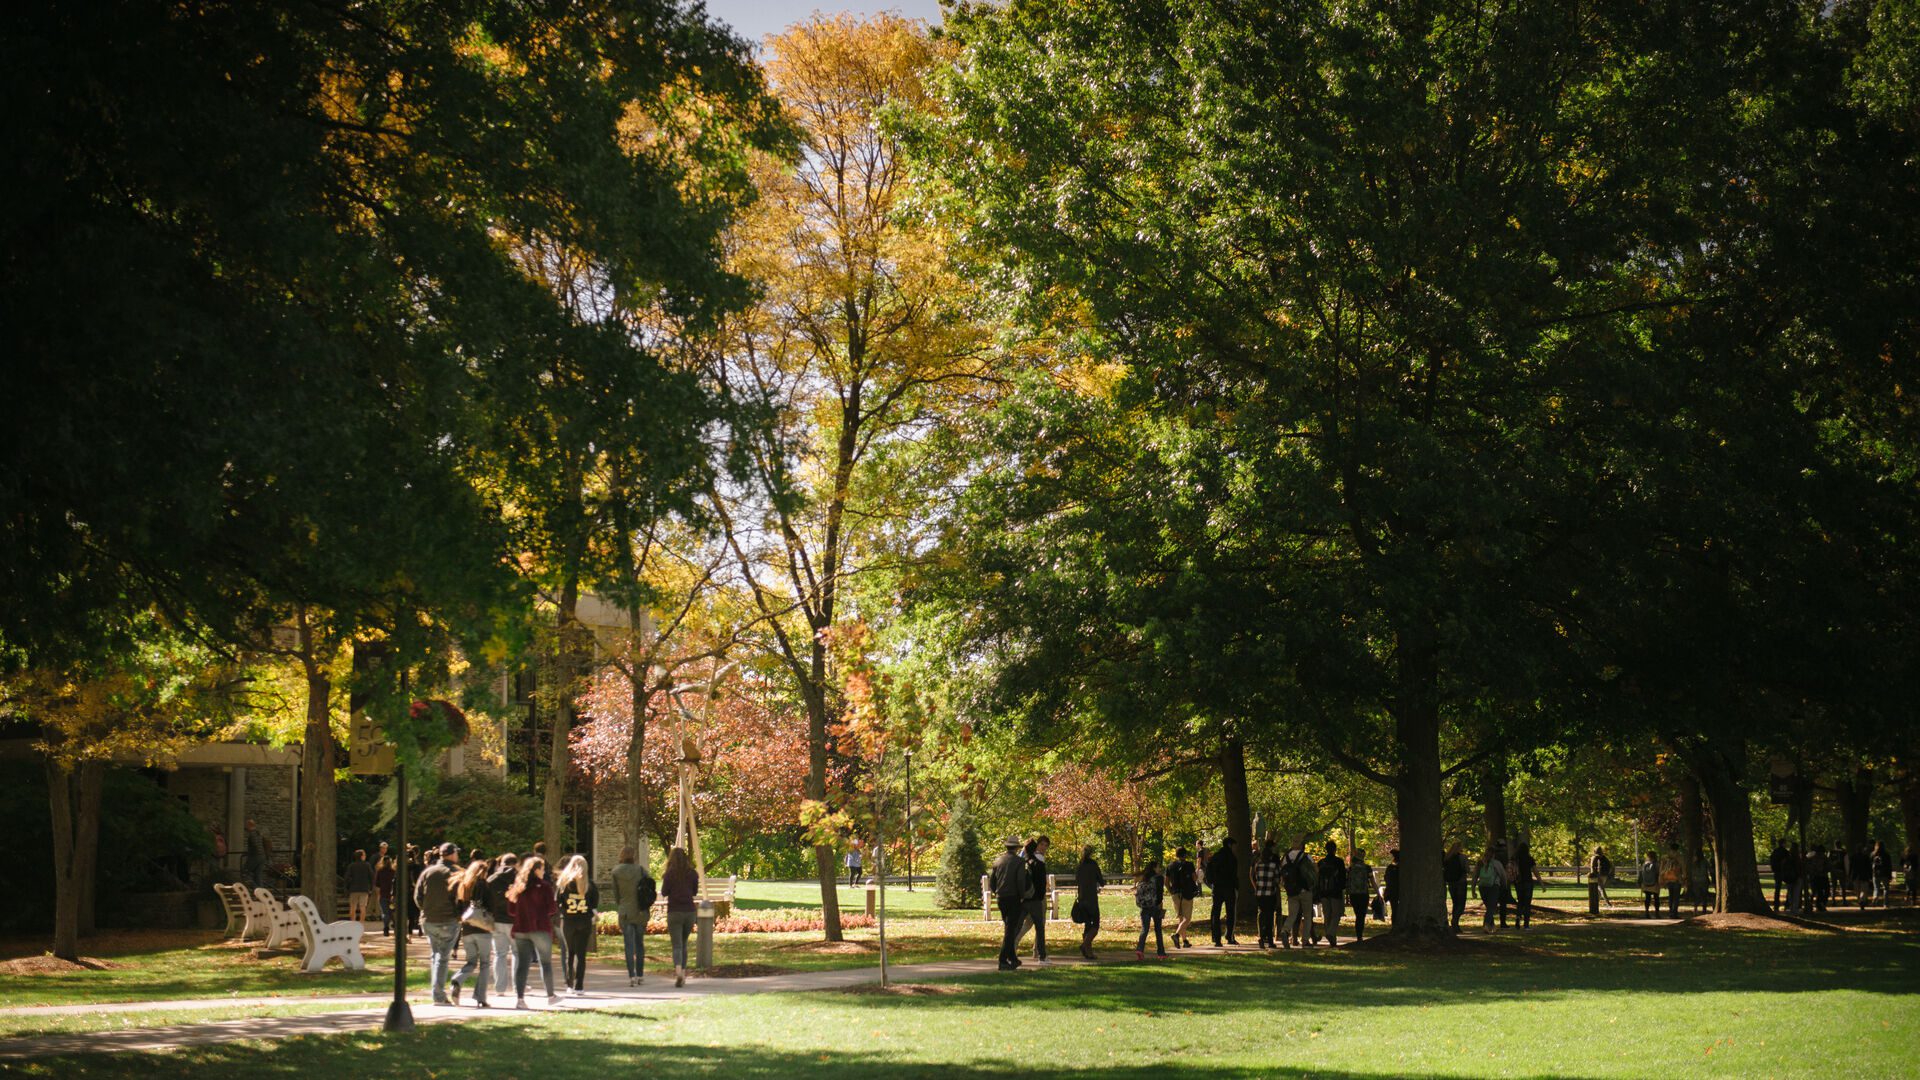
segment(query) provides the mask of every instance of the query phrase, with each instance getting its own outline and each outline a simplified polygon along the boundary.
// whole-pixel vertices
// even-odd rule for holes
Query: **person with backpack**
[[[1513,862],[1513,885],[1516,897],[1516,924],[1523,929],[1529,928],[1536,885],[1541,882],[1537,862],[1531,854],[1529,841],[1523,840],[1518,844]]]
[[[1679,913],[1679,901],[1686,879],[1684,858],[1677,842],[1671,842],[1660,864],[1660,882],[1667,896],[1669,918],[1677,918]]]
[[[644,973],[644,939],[651,909],[657,898],[657,888],[646,867],[636,862],[635,849],[628,847],[622,850],[619,863],[611,873],[617,916],[622,933],[625,963],[630,987],[642,985]]]
[[[1869,869],[1873,887],[1874,898],[1884,907],[1889,906],[1893,868],[1891,854],[1886,848],[1883,842],[1876,840],[1869,857],[1870,861]]]
[[[1483,903],[1483,928],[1489,932],[1494,929],[1496,912],[1498,914],[1500,928],[1506,928],[1505,896],[1509,881],[1505,863],[1495,850],[1490,849],[1484,859],[1478,875],[1478,882]]]
[[[1337,935],[1346,893],[1346,867],[1337,854],[1337,845],[1330,841],[1325,844],[1325,855],[1317,864],[1316,894],[1322,913],[1321,927],[1329,947],[1337,947]]]
[[[1238,861],[1233,849],[1234,839],[1230,836],[1223,838],[1220,849],[1206,865],[1206,877],[1212,887],[1213,903],[1210,919],[1212,943],[1217,948],[1225,944],[1238,945],[1235,929],[1237,914],[1237,892],[1239,880]]]
[[[1287,914],[1280,933],[1280,941],[1283,948],[1306,947],[1307,937],[1312,931],[1312,899],[1318,875],[1312,858],[1306,851],[1307,836],[1302,833],[1296,844],[1282,859],[1280,871],[1282,885],[1287,897]]]
[[[1076,896],[1071,913],[1074,922],[1082,925],[1081,955],[1088,960],[1097,960],[1091,948],[1100,928],[1099,891],[1106,882],[1095,859],[1093,845],[1085,845],[1075,872]]]
[[[1190,948],[1192,943],[1185,937],[1192,918],[1193,899],[1200,893],[1197,867],[1188,858],[1186,847],[1177,847],[1174,862],[1167,864],[1164,875],[1164,891],[1172,901],[1176,923],[1173,932],[1173,943],[1176,948]]]
[[[1800,865],[1801,873],[1805,880],[1805,894],[1809,911],[1825,913],[1831,898],[1832,884],[1831,864],[1824,846],[1816,842],[1808,852]]]
[[[1657,917],[1660,913],[1659,882],[1659,869],[1652,852],[1645,852],[1637,871],[1637,881],[1643,896],[1643,917]]]
[[[1003,924],[1003,937],[999,958],[998,971],[1010,971],[1018,968],[1021,962],[1016,954],[1029,888],[1026,861],[1021,850],[1022,842],[1018,837],[1008,836],[1004,842],[1004,851],[995,861],[989,871],[989,889],[999,910]]]
[[[1369,907],[1376,899],[1372,867],[1364,860],[1362,850],[1357,846],[1351,848],[1348,864],[1345,869],[1345,877],[1347,893],[1356,922],[1356,941],[1364,941],[1364,929]]]
[[[1149,928],[1153,931],[1156,947],[1156,956],[1161,959],[1168,958],[1162,933],[1166,884],[1159,859],[1151,859],[1141,871],[1135,886],[1134,895],[1136,906],[1140,913],[1141,927],[1135,950],[1136,960],[1144,960],[1144,948]]]
[[[1029,839],[1024,849],[1029,886],[1025,907],[1024,921],[1033,924],[1035,936],[1034,958],[1038,964],[1049,964],[1046,942],[1046,927],[1050,897],[1049,892],[1049,873],[1045,857],[1050,847],[1050,839],[1043,835]]]
[[[1450,898],[1450,926],[1456,933],[1459,929],[1466,903],[1468,887],[1467,881],[1468,863],[1465,855],[1463,842],[1456,840],[1443,858],[1443,880]]]
[[[1275,842],[1270,838],[1265,841],[1251,872],[1257,917],[1257,926],[1260,949],[1270,949],[1274,947],[1280,884],[1280,860],[1275,850]]]
[[[1611,908],[1611,900],[1607,893],[1607,885],[1613,874],[1613,864],[1601,845],[1596,845],[1592,851],[1589,862],[1589,890],[1590,912],[1597,913],[1602,902]]]
[[[460,909],[459,943],[466,952],[466,963],[449,979],[449,994],[452,1004],[458,1005],[463,986],[470,977],[473,981],[473,1005],[478,1008],[488,1008],[487,993],[491,973],[493,932],[498,923],[494,911],[504,908],[504,903],[495,901],[490,894],[489,877],[492,870],[492,863],[475,850],[467,866],[454,880],[455,905]]]

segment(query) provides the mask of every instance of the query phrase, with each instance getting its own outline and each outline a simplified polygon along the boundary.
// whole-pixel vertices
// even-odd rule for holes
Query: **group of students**
[[[1862,910],[1875,900],[1885,906],[1893,892],[1892,882],[1895,865],[1891,851],[1880,841],[1873,842],[1870,849],[1851,851],[1837,839],[1831,847],[1815,842],[1804,853],[1793,850],[1777,837],[1769,857],[1775,883],[1773,901],[1776,911],[1795,914],[1827,911],[1830,902],[1846,903],[1851,892]],[[1916,900],[1916,878],[1920,876],[1914,847],[1908,846],[1898,866],[1904,871],[1909,904]]]
[[[1327,842],[1316,860],[1304,834],[1284,854],[1270,838],[1249,870],[1262,948],[1336,945],[1345,912],[1352,911],[1356,938],[1363,941],[1366,918],[1384,919],[1397,899],[1399,851],[1379,875],[1356,849],[1343,861],[1336,844]],[[1194,900],[1211,887],[1210,936],[1215,947],[1240,944],[1235,931],[1242,869],[1231,837],[1210,855],[1203,846],[1196,861],[1183,846],[1163,868],[1159,858],[1149,858],[1134,879],[1132,895],[1141,923],[1134,956],[1144,960],[1148,934],[1153,936],[1157,957],[1167,958],[1165,922],[1168,901],[1174,908],[1173,943],[1176,948],[1192,948],[1188,932],[1194,921]],[[1037,836],[1027,840],[1009,836],[988,874],[988,887],[1002,917],[1003,933],[998,966],[1003,972],[1021,967],[1020,942],[1030,926],[1034,931],[1034,960],[1048,963],[1046,936],[1049,837]],[[1080,955],[1097,960],[1092,947],[1100,926],[1100,891],[1107,883],[1090,846],[1084,848],[1074,874],[1075,896],[1070,919],[1081,926]],[[1279,914],[1283,896],[1287,905],[1284,917]]]
[[[411,923],[428,942],[430,982],[434,1004],[458,1005],[463,988],[471,985],[473,1006],[487,1009],[489,982],[495,995],[514,988],[516,1009],[525,1009],[529,977],[537,962],[549,1006],[560,1003],[562,993],[584,994],[587,955],[592,949],[601,897],[583,854],[570,854],[550,876],[544,842],[525,855],[508,852],[493,858],[476,849],[465,855],[450,841],[425,850],[413,875]],[[621,928],[629,987],[641,985],[644,973],[644,937],[651,908],[664,895],[676,986],[684,986],[688,964],[687,941],[694,927],[699,879],[684,848],[671,849],[658,885],[628,847],[611,875],[614,908]],[[393,930],[393,892],[398,875],[383,843],[377,864],[358,850],[346,873],[350,916],[363,919],[371,896],[379,896],[384,934]],[[552,955],[557,944],[561,958],[562,984],[555,988]],[[455,957],[464,951],[465,963],[454,971]]]

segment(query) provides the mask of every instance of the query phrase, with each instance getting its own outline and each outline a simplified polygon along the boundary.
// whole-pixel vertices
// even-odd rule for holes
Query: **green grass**
[[[404,1038],[370,1034],[180,1051],[162,1056],[105,1055],[15,1066],[23,1075],[74,1077],[194,1076],[196,1080],[343,1075],[351,1073],[538,1076],[545,1080],[596,1080],[634,1070],[653,1076],[903,1078],[1115,1076],[1151,1080],[1309,1075],[1333,1077],[1424,1075],[1470,1077],[1787,1076],[1843,1074],[1864,1077],[1911,1075],[1914,1048],[1920,1045],[1920,937],[1908,932],[1759,933],[1605,923],[1513,934],[1498,946],[1423,953],[1362,949],[1067,967],[958,980],[959,993],[921,996],[821,992],[693,1000],[606,1013],[539,1016],[520,1023],[428,1028]]]
[[[220,944],[217,933],[144,932],[121,935],[110,932],[81,941],[81,955],[111,962],[111,968],[51,974],[0,977],[0,1008],[42,1005],[82,1005],[177,999],[277,996],[332,996],[390,991],[394,974],[390,957],[369,957],[366,972],[348,972],[335,963],[317,975],[298,972],[298,956],[281,955],[255,960],[250,949]],[[409,986],[425,986],[426,945],[417,937],[409,948]]]
[[[822,892],[816,882],[771,882],[741,881],[737,887],[735,907],[743,913],[758,910],[789,908],[820,908]],[[910,892],[902,885],[889,885],[885,893],[889,917],[950,919],[955,913],[938,909],[934,906],[934,891],[930,885],[920,885]],[[845,914],[865,913],[865,887],[847,888],[843,880],[836,891],[841,910]]]
[[[369,1005],[333,1004],[238,1006],[193,1010],[96,1011],[51,1015],[0,1015],[0,1038],[10,1038],[158,1028],[185,1024],[237,1019],[308,1015],[365,1008]]]

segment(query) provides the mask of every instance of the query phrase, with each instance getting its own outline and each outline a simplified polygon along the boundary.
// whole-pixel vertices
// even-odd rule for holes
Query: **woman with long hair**
[[[583,994],[587,952],[593,938],[594,920],[599,898],[596,884],[591,881],[586,856],[575,853],[565,861],[556,880],[556,889],[565,945],[563,983],[568,991],[576,995]]]
[[[699,881],[685,850],[676,846],[670,850],[660,882],[660,891],[667,899],[667,927],[671,941],[676,987],[684,987],[687,968],[687,939],[695,924],[695,907]]]
[[[1075,873],[1076,897],[1073,909],[1074,916],[1082,925],[1081,955],[1090,961],[1096,959],[1092,946],[1100,927],[1099,892],[1105,881],[1094,855],[1093,845],[1085,845]]]
[[[516,1009],[526,1009],[525,993],[531,964],[537,956],[549,1007],[561,1001],[555,992],[552,961],[553,921],[556,905],[553,887],[547,879],[545,860],[536,856],[524,861],[506,896],[511,915],[516,952],[515,973]]]
[[[466,954],[465,964],[450,980],[451,1000],[458,1005],[463,985],[470,976],[474,976],[474,1006],[488,1009],[487,992],[491,970],[493,915],[495,906],[487,881],[493,863],[476,852],[467,865],[453,880],[452,887],[460,919],[456,948],[464,946]]]
[[[1154,935],[1158,958],[1167,959],[1162,930],[1164,911],[1165,880],[1161,872],[1161,865],[1159,859],[1150,859],[1139,873],[1134,890],[1134,899],[1140,914],[1141,928],[1136,945],[1136,959],[1144,959],[1144,949],[1149,928]]]

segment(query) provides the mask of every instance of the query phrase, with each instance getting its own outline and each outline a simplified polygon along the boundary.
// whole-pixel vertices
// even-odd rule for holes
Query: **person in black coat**
[[[1091,948],[1100,928],[1099,892],[1105,880],[1094,857],[1094,848],[1089,844],[1083,848],[1083,854],[1075,872],[1076,895],[1073,914],[1082,925],[1081,955],[1089,960],[1097,959]]]
[[[1206,868],[1206,875],[1213,892],[1213,903],[1211,915],[1211,933],[1213,944],[1217,947],[1222,945],[1223,936],[1227,944],[1239,944],[1233,930],[1237,909],[1237,892],[1239,880],[1238,863],[1233,849],[1234,839],[1230,836],[1223,839],[1220,850],[1212,856]]]
[[[1399,900],[1400,852],[1398,848],[1390,850],[1390,861],[1383,871],[1383,901],[1387,906],[1391,926],[1399,926]]]
[[[1003,923],[1003,937],[999,958],[998,970],[1004,971],[1015,970],[1021,963],[1017,955],[1017,943],[1025,913],[1029,883],[1020,838],[1010,836],[1004,841],[1005,851],[996,859],[989,872],[988,888],[998,907]]]

